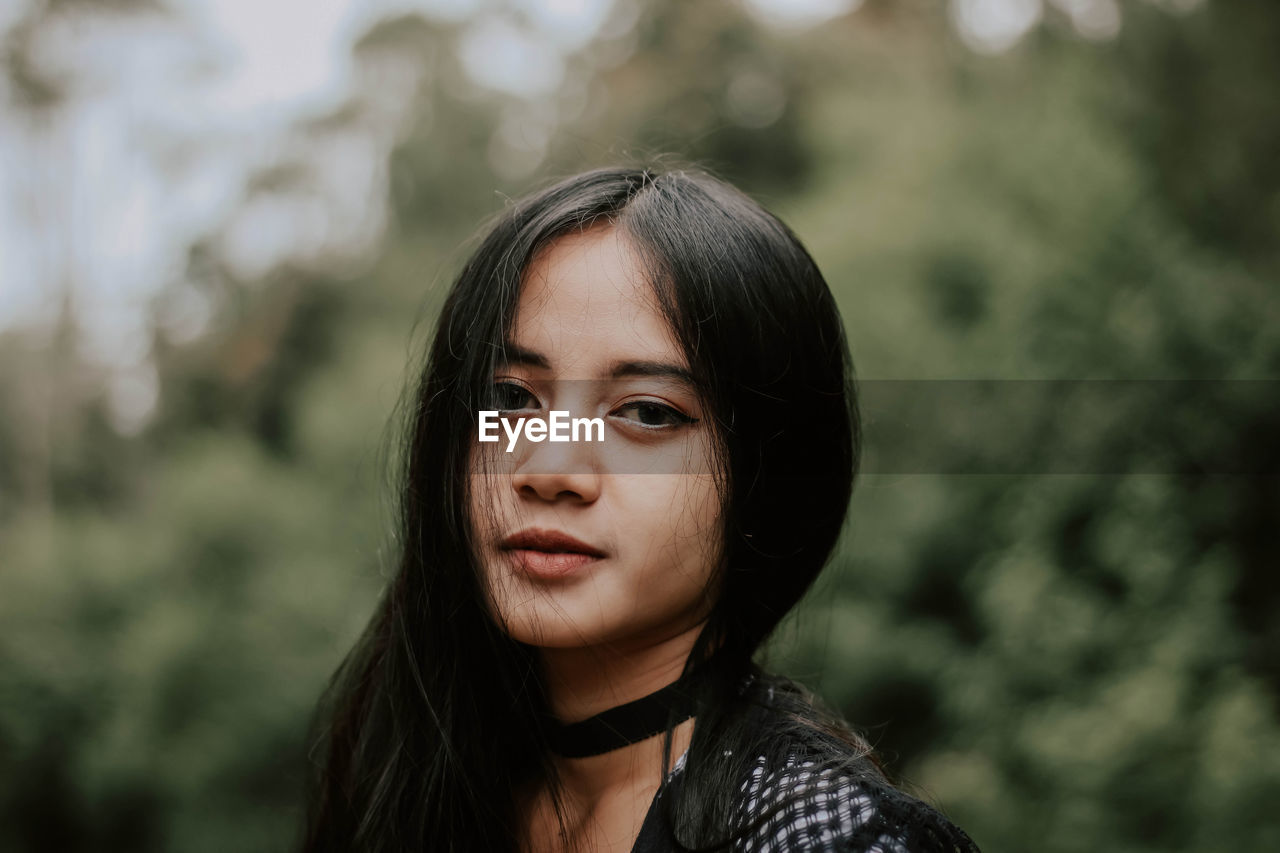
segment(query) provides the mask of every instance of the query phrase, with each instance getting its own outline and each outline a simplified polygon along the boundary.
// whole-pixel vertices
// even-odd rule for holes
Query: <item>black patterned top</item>
[[[737,831],[768,810],[780,806],[774,815],[733,845],[733,853],[781,853],[785,851],[809,851],[822,853],[979,853],[971,839],[932,807],[886,784],[831,771],[819,771],[816,764],[793,755],[783,767],[769,769],[763,756],[740,790],[739,806],[730,829]],[[679,849],[673,842],[661,800],[681,781],[685,755],[681,756],[652,802],[631,853],[674,853]]]

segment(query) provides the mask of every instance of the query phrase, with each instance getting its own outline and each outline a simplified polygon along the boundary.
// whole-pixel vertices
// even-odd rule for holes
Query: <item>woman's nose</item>
[[[542,442],[530,446],[512,476],[512,486],[520,497],[548,501],[564,500],[590,504],[600,497],[601,475],[596,469],[593,451],[583,442]]]

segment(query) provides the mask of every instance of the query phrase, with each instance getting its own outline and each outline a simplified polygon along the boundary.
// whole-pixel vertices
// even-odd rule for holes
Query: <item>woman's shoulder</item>
[[[967,835],[931,806],[890,785],[880,777],[849,768],[829,765],[794,753],[781,763],[772,763],[762,755],[740,790],[734,828],[754,827],[745,833],[736,849],[756,853],[780,851],[860,851],[868,853],[976,853],[977,847]]]
[[[776,851],[862,851],[869,853],[977,853],[973,841],[934,807],[892,785],[872,758],[870,747],[804,687],[786,678],[756,670],[742,691],[744,697],[754,695],[750,723],[770,735],[741,784],[736,799],[734,829],[745,832],[738,850],[765,853]]]

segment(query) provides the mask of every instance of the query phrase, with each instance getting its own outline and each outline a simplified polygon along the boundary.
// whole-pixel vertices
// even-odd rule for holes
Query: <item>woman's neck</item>
[[[525,841],[523,848],[530,851],[591,850],[631,850],[661,780],[663,737],[657,736],[607,753],[583,758],[555,758],[562,794],[558,812],[553,805],[547,788],[540,785],[530,788],[520,807]],[[671,757],[673,764],[689,745],[696,720],[691,718],[673,729]]]
[[[548,648],[541,651],[549,703],[553,714],[563,723],[573,723],[655,692],[678,679],[701,628],[701,623],[677,635],[630,649],[570,648]],[[636,788],[638,782],[656,788],[661,761],[663,737],[658,736],[602,754],[579,758],[555,758],[565,790],[584,804],[612,792]],[[692,734],[693,719],[673,730],[672,761],[686,749]]]
[[[671,637],[631,649],[590,647],[541,649],[541,657],[550,710],[561,723],[573,723],[654,692],[678,679],[700,630],[699,625]]]

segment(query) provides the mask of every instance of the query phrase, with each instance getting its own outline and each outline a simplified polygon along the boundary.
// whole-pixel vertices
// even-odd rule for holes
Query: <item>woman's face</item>
[[[654,300],[651,286],[628,239],[609,225],[561,237],[541,252],[527,268],[504,362],[495,370],[493,405],[504,421],[497,442],[479,443],[478,430],[472,437],[471,514],[479,562],[488,584],[490,606],[513,639],[546,649],[607,645],[621,652],[670,639],[704,621],[715,593],[710,588],[722,543],[721,496],[712,473],[713,443],[705,410],[690,380],[688,363]],[[521,434],[510,451],[507,429],[527,426],[530,418],[548,419],[551,410],[567,411],[570,418],[600,418],[604,427],[580,432],[578,441],[533,441]]]

